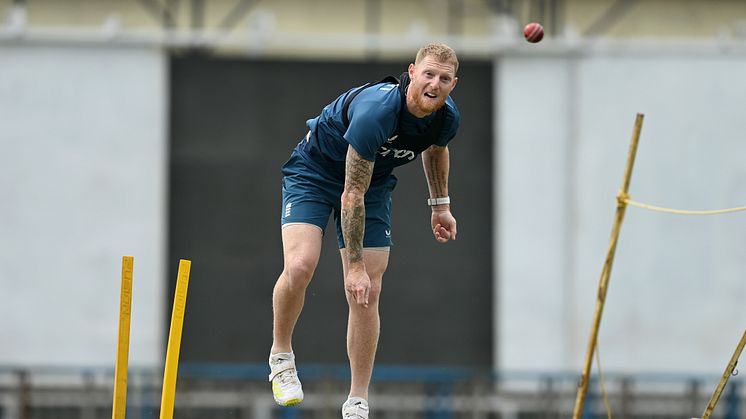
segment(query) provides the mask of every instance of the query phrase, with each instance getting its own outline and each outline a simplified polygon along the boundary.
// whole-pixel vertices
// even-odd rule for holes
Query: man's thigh
[[[322,231],[315,225],[303,223],[297,223],[293,224],[287,224],[282,227],[282,235],[284,263],[287,267],[289,261],[300,261],[315,269],[319,259],[322,246]]]

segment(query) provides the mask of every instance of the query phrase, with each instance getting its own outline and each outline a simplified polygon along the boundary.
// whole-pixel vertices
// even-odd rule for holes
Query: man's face
[[[411,79],[407,94],[407,106],[409,111],[415,116],[420,118],[428,115],[436,111],[444,105],[447,98],[455,86],[457,81],[454,65],[437,61],[434,57],[427,56],[416,65],[410,64],[408,71]]]

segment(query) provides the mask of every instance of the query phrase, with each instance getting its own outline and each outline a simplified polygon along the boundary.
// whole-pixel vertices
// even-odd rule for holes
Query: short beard
[[[433,105],[429,104],[432,102],[425,102],[422,95],[415,95],[414,100],[417,107],[422,111],[428,114],[431,114],[436,111],[443,107],[446,101],[446,96],[440,99]]]

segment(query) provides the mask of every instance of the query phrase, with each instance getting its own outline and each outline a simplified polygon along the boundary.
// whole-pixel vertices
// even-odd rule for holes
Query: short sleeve
[[[436,145],[441,146],[445,146],[455,137],[460,125],[460,114],[454,102],[449,99],[449,103],[445,106],[448,106],[446,118],[441,136],[437,140]]]
[[[369,161],[375,161],[375,156],[380,147],[385,143],[396,128],[397,116],[397,110],[392,108],[384,95],[378,94],[373,88],[371,92],[365,91],[361,92],[350,105],[348,114],[350,123],[344,135],[345,140],[365,159]]]

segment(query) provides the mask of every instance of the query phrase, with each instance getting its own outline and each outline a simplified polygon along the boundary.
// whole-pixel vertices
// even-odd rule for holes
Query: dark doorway
[[[271,341],[271,294],[276,279],[283,266],[280,235],[280,167],[306,131],[305,123],[345,89],[404,71],[408,62],[384,63],[263,61],[200,57],[174,57],[171,62],[171,117],[168,321],[179,257],[193,260],[180,359],[185,362],[266,362]],[[451,145],[450,187],[453,212],[460,224],[458,241],[444,245],[435,242],[430,231],[430,211],[425,202],[428,192],[419,160],[396,170],[400,182],[394,195],[392,252],[388,271],[384,279],[381,307],[382,325],[377,364],[492,366],[492,175],[493,171],[492,122],[492,64],[487,62],[463,62],[459,71],[459,83],[453,95],[462,115],[461,130]],[[347,309],[343,291],[340,260],[333,225],[328,226],[322,258],[306,297],[306,304],[294,337],[294,348],[302,362],[345,364],[345,335]]]

